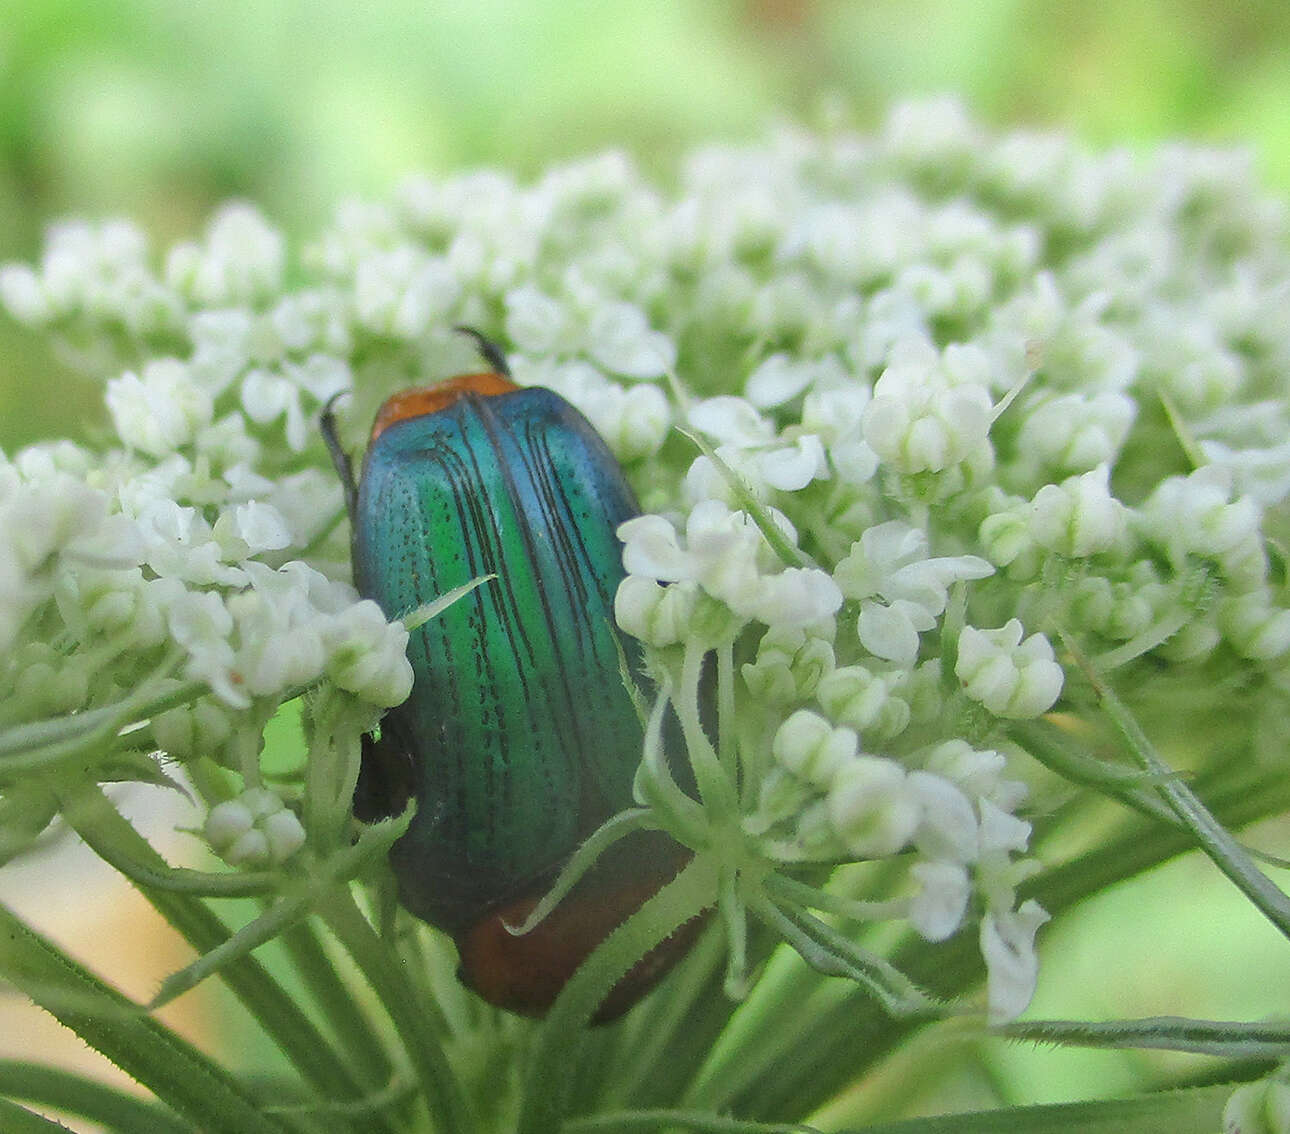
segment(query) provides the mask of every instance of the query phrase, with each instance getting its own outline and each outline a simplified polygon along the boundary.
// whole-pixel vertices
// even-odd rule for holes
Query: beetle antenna
[[[508,379],[512,377],[504,354],[499,346],[476,329],[465,325],[455,325],[452,329],[473,339],[480,354],[493,367],[495,371]]]
[[[332,395],[325,404],[320,415],[319,427],[334,467],[343,486],[347,511],[353,528],[356,516],[358,488],[353,473],[351,458],[342,446],[337,432],[335,415],[333,409],[336,401],[350,392],[342,390]]]

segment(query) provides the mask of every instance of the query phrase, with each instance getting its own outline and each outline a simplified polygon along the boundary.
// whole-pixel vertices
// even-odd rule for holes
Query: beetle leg
[[[329,398],[321,412],[319,426],[333,465],[341,481],[345,496],[346,509],[353,529],[355,524],[358,488],[353,472],[351,458],[341,445],[337,432],[333,407],[337,400],[349,391],[340,391]]]
[[[475,342],[480,354],[494,369],[498,373],[507,378],[512,377],[504,354],[499,346],[476,329],[465,325],[455,325],[452,329],[457,332],[471,337]]]

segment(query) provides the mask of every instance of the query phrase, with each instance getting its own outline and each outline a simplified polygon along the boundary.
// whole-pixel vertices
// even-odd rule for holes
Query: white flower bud
[[[264,817],[260,825],[267,841],[269,861],[276,865],[283,863],[294,855],[306,842],[306,833],[297,815],[285,807]]]
[[[1030,508],[1029,531],[1036,543],[1057,554],[1071,558],[1082,558],[1110,549],[1120,538],[1124,529],[1123,508],[1111,495],[1109,488],[1109,469],[1105,464],[1078,477],[1069,478],[1060,485],[1046,484],[1035,496]]]
[[[821,678],[816,691],[816,698],[830,718],[857,730],[863,735],[880,739],[888,739],[902,732],[910,720],[910,706],[893,692],[898,679],[895,675],[876,674],[861,666],[839,667]]]
[[[629,574],[620,584],[615,596],[615,620],[624,631],[652,646],[663,647],[683,641],[689,630],[698,593],[697,585],[686,581],[663,587],[652,579]]]
[[[1258,1081],[1241,1085],[1229,1097],[1222,1114],[1222,1134],[1290,1134],[1290,1084],[1277,1077],[1269,1077]]]
[[[588,331],[588,346],[593,359],[611,373],[634,379],[656,378],[674,369],[676,361],[676,347],[666,334],[650,328],[644,312],[634,305],[623,302],[600,303],[594,311]]]
[[[657,386],[645,384],[625,388],[614,383],[602,382],[594,389],[570,399],[589,419],[620,461],[628,462],[655,454],[661,446],[672,423],[671,411],[665,396]]]
[[[822,717],[808,710],[798,710],[789,716],[779,727],[772,741],[772,755],[788,770],[820,788],[828,788],[841,767],[857,755],[859,747],[857,735],[851,728],[834,728]]]
[[[217,804],[209,813],[204,828],[205,837],[215,852],[230,865],[256,867],[280,865],[291,857],[305,844],[305,832],[298,818],[275,793],[261,788],[251,788],[234,799]]]
[[[1258,661],[1270,661],[1280,657],[1290,650],[1290,610],[1274,606],[1265,592],[1252,592],[1223,602],[1219,615],[1223,633],[1243,657]]]
[[[328,650],[327,673],[337,685],[356,694],[375,705],[389,707],[403,703],[411,692],[413,675],[406,654],[408,633],[401,623],[389,623],[375,602],[365,600],[346,608],[324,632],[324,646]]]
[[[891,364],[875,384],[873,398],[864,412],[863,424],[864,438],[885,464],[907,475],[928,471],[938,472],[973,456],[987,446],[993,406],[987,388],[972,382],[955,383],[940,366],[934,350],[918,341],[895,355]]]
[[[896,854],[906,846],[916,831],[920,816],[920,805],[907,789],[905,770],[893,760],[871,756],[860,756],[845,763],[837,772],[827,798],[830,822],[839,839],[857,859],[878,858]]]
[[[959,653],[955,671],[969,697],[980,702],[996,716],[1019,719],[1037,716],[1048,710],[1059,696],[1063,683],[1063,671],[1057,663],[1051,646],[1041,633],[1022,640],[1024,630],[1019,620],[1013,619],[994,631],[964,627],[959,639]]]
[[[255,818],[249,809],[238,798],[217,804],[209,813],[203,830],[207,840],[218,853],[221,848],[229,848],[253,827]]]

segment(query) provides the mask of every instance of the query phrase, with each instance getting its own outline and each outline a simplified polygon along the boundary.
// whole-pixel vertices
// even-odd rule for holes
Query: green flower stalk
[[[1290,337],[1284,333],[1290,257],[1285,210],[1260,194],[1236,156],[1175,147],[1143,158],[1092,154],[1057,136],[986,133],[949,101],[899,107],[875,136],[782,129],[755,145],[693,152],[665,190],[616,153],[553,169],[530,185],[496,172],[407,181],[387,203],[345,205],[316,242],[296,250],[249,204],[227,205],[199,239],[157,256],[129,222],[59,224],[38,263],[0,268],[0,301],[11,316],[68,348],[103,385],[112,434],[94,445],[43,441],[0,460],[0,862],[22,855],[59,815],[138,885],[202,954],[158,999],[219,972],[287,1056],[269,1086],[219,1068],[222,1097],[265,1101],[265,1129],[502,1130],[716,1128],[719,1111],[757,1125],[817,1119],[917,1025],[952,1015],[1017,1033],[1039,977],[1044,923],[1090,893],[1197,844],[1289,935],[1285,904],[1223,827],[1280,812],[1290,633],[1282,545],[1290,480]],[[625,569],[614,617],[643,646],[652,679],[635,802],[581,847],[524,930],[545,916],[603,850],[628,831],[660,827],[693,852],[691,864],[592,955],[541,1026],[501,1017],[455,985],[448,939],[391,908],[383,856],[410,816],[365,827],[350,815],[363,736],[409,694],[408,631],[351,587],[344,504],[316,424],[335,393],[343,442],[354,451],[387,394],[473,369],[463,323],[499,342],[518,383],[551,387],[587,416],[622,464],[645,510],[618,529]],[[154,1091],[169,1120],[221,1129],[199,1092],[173,1087],[203,1053],[163,1059],[152,1026],[109,1040],[91,1021],[123,1006],[108,989],[71,1000],[47,945],[26,927],[0,955],[0,973],[85,1034]],[[207,809],[201,835],[230,871],[173,870],[110,809],[97,785],[119,779],[189,785]],[[597,1046],[578,1039],[603,995],[646,951],[710,910],[695,953]],[[276,936],[329,1031],[324,1038],[251,953]],[[1232,1096],[1229,1128],[1281,1129],[1280,1079]],[[266,725],[298,706],[309,756],[284,778],[263,746]],[[1086,832],[1111,798],[1129,819],[1138,857],[1088,852]],[[1180,1028],[1152,1033],[1225,1059],[1244,1053],[1234,1025],[1202,1048]],[[230,894],[259,896],[260,914],[235,930],[210,911]],[[798,1038],[792,1065],[769,1077],[777,1028]],[[346,988],[327,956],[349,954],[369,993]],[[1101,1034],[1053,1026],[1066,1042],[1110,1042]]]

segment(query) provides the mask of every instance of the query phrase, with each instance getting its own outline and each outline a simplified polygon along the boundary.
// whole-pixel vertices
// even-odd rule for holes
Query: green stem
[[[449,1064],[438,1037],[420,1006],[414,988],[396,961],[392,950],[374,931],[355,903],[352,894],[342,890],[324,905],[321,912],[329,927],[354,959],[377,995],[395,1027],[417,1075],[435,1129],[443,1134],[474,1134],[478,1125],[461,1085]]]
[[[1081,1021],[1037,1020],[1014,1023],[994,1030],[1010,1037],[1038,1042],[1104,1048],[1147,1048],[1195,1053],[1234,1059],[1265,1059],[1283,1060],[1290,1056],[1290,1025],[1203,1020],[1174,1017],[1152,1017],[1142,1019],[1101,1022]]]
[[[699,692],[704,661],[707,651],[705,646],[691,638],[685,644],[679,683],[674,695],[674,703],[682,728],[687,750],[701,799],[710,825],[731,820],[737,813],[737,792],[733,776],[733,768],[725,768],[703,729],[699,707]]]
[[[1119,698],[1064,632],[1061,639],[1093,685],[1105,711],[1117,728],[1140,766],[1152,777],[1152,786],[1194,836],[1199,847],[1285,937],[1290,938],[1290,898],[1263,873],[1236,840],[1215,818],[1194,793],[1159,756],[1129,708]]]
[[[645,955],[714,903],[719,867],[707,855],[698,855],[674,878],[613,931],[574,974],[556,1000],[540,1032],[526,1078],[519,1134],[555,1134],[561,1127],[573,1083],[574,1062],[569,1059],[570,1046],[584,1033],[600,1004],[629,970]]]
[[[289,928],[281,937],[281,944],[304,984],[330,1024],[334,1034],[341,1037],[346,1052],[356,1066],[356,1071],[370,1090],[385,1088],[391,1082],[393,1067],[383,1042],[341,978],[334,963],[327,955],[312,922],[304,921]],[[381,1129],[392,1129],[383,1123]]]
[[[725,945],[720,934],[708,928],[691,951],[647,1001],[647,1011],[630,1015],[624,1026],[628,1030],[619,1060],[609,1069],[607,1081],[598,1098],[601,1106],[620,1106],[638,1097],[643,1090],[657,1090],[660,1098],[668,1098],[667,1083],[687,1059],[683,1046],[705,1031],[697,1015],[722,992],[720,975]],[[717,1031],[735,1007],[722,999],[717,1001],[723,1010]]]

